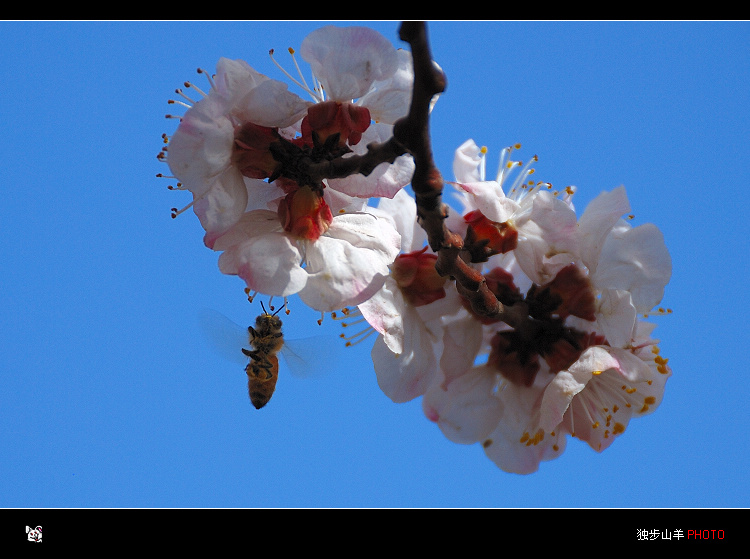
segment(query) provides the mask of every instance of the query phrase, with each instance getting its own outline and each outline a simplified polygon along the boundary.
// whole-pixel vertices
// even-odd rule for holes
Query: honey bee
[[[331,344],[328,336],[316,336],[298,339],[286,339],[282,333],[282,322],[278,315],[284,305],[271,314],[265,308],[261,302],[263,313],[257,316],[254,326],[244,328],[219,312],[211,309],[203,309],[200,317],[202,327],[214,349],[227,359],[245,366],[245,371],[248,378],[248,391],[251,402],[256,409],[262,408],[269,402],[275,391],[279,372],[279,354],[283,356],[283,361],[294,377],[307,378],[321,376],[328,373],[329,363],[320,353],[324,348],[327,356],[335,355],[335,344]],[[248,342],[252,349],[247,349]]]
[[[243,353],[251,359],[245,370],[248,377],[248,391],[250,399],[256,409],[260,409],[269,402],[275,390],[278,378],[279,365],[277,353],[281,350],[284,344],[282,330],[282,322],[277,315],[282,307],[272,314],[268,313],[261,303],[263,313],[256,318],[255,329],[252,325],[247,328],[250,335],[249,340],[252,350],[241,348]]]

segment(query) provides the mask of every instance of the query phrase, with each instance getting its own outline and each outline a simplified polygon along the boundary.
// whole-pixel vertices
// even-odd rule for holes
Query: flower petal
[[[568,204],[546,191],[539,191],[534,198],[531,211],[514,220],[519,233],[518,245],[515,251],[518,262],[525,274],[536,284],[543,285],[549,283],[562,268],[577,260],[577,221],[575,212]]]
[[[239,220],[245,211],[248,201],[248,193],[242,176],[235,167],[229,167],[215,180],[209,191],[202,196],[195,198],[194,210],[206,232],[204,243],[209,248],[213,248],[215,241]]]
[[[440,365],[445,377],[443,387],[447,387],[456,379],[462,376],[468,371],[473,368],[475,360],[483,341],[481,323],[468,313],[464,313],[460,318],[448,320],[444,327],[443,338],[443,345],[444,349],[440,359]]]
[[[479,156],[481,150],[474,141],[470,139],[466,141],[455,151],[453,165],[453,169],[455,180],[460,183],[472,183],[485,180],[479,170],[481,159]]]
[[[393,352],[387,345],[383,336],[379,336],[374,345],[371,354],[379,386],[386,396],[396,403],[406,402],[424,394],[438,371],[433,340],[428,331],[412,316],[407,315],[414,312],[413,308],[408,311],[404,321],[404,332],[403,351],[398,354]]]
[[[404,343],[404,316],[407,311],[407,306],[401,291],[394,280],[389,277],[379,291],[370,298],[359,305],[359,310],[370,325],[383,336],[383,341],[390,351],[397,355],[403,353]]]
[[[276,80],[268,79],[249,91],[246,95],[239,100],[233,112],[241,120],[250,122],[262,126],[280,128],[286,128],[300,121],[305,115],[311,103],[304,100],[288,90],[287,84]]]
[[[411,181],[415,168],[413,158],[409,153],[396,158],[393,163],[382,162],[367,176],[357,173],[344,178],[336,179],[329,179],[328,183],[331,188],[351,196],[368,198],[373,197],[391,198]],[[348,154],[343,158],[364,154],[367,150],[367,145],[373,142],[381,143],[387,141],[392,135],[392,126],[383,124],[372,124],[364,133],[361,141],[352,147],[352,154]]]
[[[507,472],[526,475],[537,471],[541,462],[559,457],[565,451],[567,439],[562,430],[547,431],[539,426],[538,419],[540,400],[539,388],[535,387],[530,388],[513,385],[506,385],[498,393],[504,407],[503,419],[482,443],[485,453],[498,467]]]
[[[213,184],[213,180],[229,166],[234,138],[234,128],[230,120],[223,115],[219,101],[214,97],[206,97],[194,105],[183,117],[179,126],[170,139],[167,155],[167,161],[172,172],[188,190],[198,197],[205,194]]]
[[[581,258],[591,273],[595,272],[604,243],[613,226],[626,214],[630,211],[630,205],[627,198],[624,187],[619,187],[610,192],[603,192],[590,202],[578,222],[578,227],[580,247],[579,251]]]
[[[249,289],[273,296],[288,296],[298,292],[304,288],[307,282],[307,272],[300,266],[301,255],[298,249],[284,233],[269,233],[253,237],[237,246],[231,251],[222,253],[219,260],[220,268],[225,273],[232,273],[226,269],[230,266],[236,267],[236,272],[246,283]],[[225,260],[232,258],[231,264]]]
[[[222,57],[217,63],[214,81],[216,88],[211,90],[223,99],[227,112],[243,97],[250,91],[261,83],[270,79],[266,76],[258,72],[242,60],[233,60]]]
[[[394,222],[397,231],[401,237],[400,248],[402,253],[407,253],[422,249],[425,245],[427,240],[427,236],[423,228],[418,224],[417,217],[417,211],[415,199],[404,190],[400,190],[392,199],[386,198],[381,198],[378,202],[377,210],[389,216]]]
[[[519,209],[518,203],[513,200],[506,197],[499,183],[495,181],[480,181],[478,182],[456,183],[457,188],[469,194],[473,199],[474,207],[480,211],[485,217],[494,222],[499,223],[503,223],[510,219]]]
[[[398,59],[398,68],[388,79],[374,82],[371,90],[360,99],[357,104],[368,108],[372,119],[377,123],[394,124],[398,119],[407,116],[411,100],[414,77],[411,52],[400,49],[396,51]]]
[[[493,370],[487,367],[477,367],[456,379],[445,389],[440,385],[433,385],[424,396],[423,407],[428,418],[435,420],[443,433],[448,439],[459,444],[473,444],[487,437],[497,426],[503,415],[503,404],[494,392],[497,376]]]
[[[599,303],[599,307],[596,316],[599,333],[603,335],[612,347],[625,347],[631,344],[636,323],[637,311],[632,302],[631,294],[623,290],[606,289],[602,292]]]
[[[328,312],[348,306],[358,305],[373,296],[382,287],[389,272],[388,266],[396,256],[400,242],[398,234],[389,222],[367,213],[356,213],[335,216],[326,234],[307,246],[306,255],[306,270],[310,274],[307,285],[299,295],[307,305],[322,312]]]
[[[397,70],[399,62],[395,49],[391,43],[379,33],[366,27],[338,27],[330,25],[318,29],[309,34],[302,42],[300,51],[302,58],[310,64],[315,75],[322,83],[329,98],[336,101],[349,101],[363,96],[368,92],[373,82],[387,79]]]
[[[671,258],[664,242],[663,235],[655,225],[649,223],[633,228],[622,220],[619,226],[614,228],[607,238],[603,247],[599,264],[592,280],[599,289],[610,288],[630,291],[636,308],[640,313],[648,312],[661,301],[666,284],[670,281],[672,267]]]

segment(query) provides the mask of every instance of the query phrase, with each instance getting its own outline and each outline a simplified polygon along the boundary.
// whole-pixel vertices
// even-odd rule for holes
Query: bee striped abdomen
[[[251,402],[256,409],[259,409],[266,405],[274,393],[278,377],[278,359],[276,355],[270,355],[262,360],[253,359],[247,366],[246,371],[248,378],[248,391]]]

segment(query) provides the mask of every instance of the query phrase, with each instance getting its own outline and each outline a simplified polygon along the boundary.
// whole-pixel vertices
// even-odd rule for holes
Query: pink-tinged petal
[[[244,181],[248,194],[248,204],[245,211],[250,212],[257,210],[266,210],[278,208],[280,201],[284,198],[286,194],[283,189],[279,187],[276,180],[270,184],[264,180],[244,177]]]
[[[374,82],[388,79],[398,68],[399,60],[394,47],[387,39],[374,30],[363,27],[337,27],[329,25],[318,29],[309,34],[302,42],[300,50],[302,58],[310,64],[314,74],[323,84],[324,90],[330,99],[338,101],[350,101],[366,94]]]
[[[484,439],[494,430],[503,416],[503,405],[495,393],[497,375],[488,367],[477,367],[456,379],[445,389],[440,385],[436,384],[430,387],[423,399],[423,408],[427,417],[434,418],[444,435],[450,440],[459,444],[472,444]]]
[[[352,196],[367,198],[374,197],[391,198],[411,181],[415,167],[412,155],[404,155],[396,158],[395,163],[381,163],[368,175],[356,174],[340,179],[328,179],[331,188]]]
[[[432,331],[434,335],[442,336],[442,324],[444,319],[446,320],[463,310],[463,306],[461,297],[455,289],[446,289],[446,296],[427,305],[421,306],[416,309],[426,327]]]
[[[369,212],[354,212],[335,216],[328,230],[329,236],[340,239],[354,246],[369,250],[389,264],[395,259],[399,252],[401,244],[400,236],[394,227],[391,220],[381,219]]]
[[[591,201],[578,222],[580,249],[580,256],[585,265],[589,268],[589,272],[593,274],[596,270],[600,255],[606,239],[611,230],[620,219],[631,210],[624,187],[619,187],[610,192],[604,192]]]
[[[360,249],[340,240],[324,236],[308,246],[306,269],[310,275],[305,289],[300,293],[300,297],[309,307],[322,312],[331,312],[344,307],[358,305],[370,298],[381,289],[387,276],[379,262],[369,260],[373,252]]]
[[[179,179],[183,186],[198,196],[202,196],[211,186],[214,179],[230,165],[232,148],[234,141],[234,128],[229,119],[222,115],[216,97],[206,97],[197,103],[186,113],[177,129],[170,139],[167,154],[167,161],[172,172]]]
[[[419,320],[410,315],[414,313],[414,309],[409,309],[404,318],[404,331],[403,352],[396,354],[386,345],[383,335],[379,336],[372,349],[371,355],[379,386],[386,396],[396,403],[406,402],[423,395],[437,374],[438,369],[432,337]]]
[[[539,415],[541,396],[540,387],[522,387],[514,385],[505,385],[498,393],[504,407],[503,419],[497,426],[482,442],[485,454],[499,467],[507,472],[525,475],[536,472],[541,462],[557,458],[565,451],[567,439],[565,433],[558,429],[548,431],[539,426]]]
[[[468,371],[473,368],[475,360],[483,341],[482,332],[482,324],[470,315],[464,315],[459,318],[448,320],[444,327],[443,340],[444,349],[440,359],[440,365],[444,375],[443,388],[447,388],[454,380],[462,376]]]
[[[388,266],[398,253],[400,238],[390,222],[366,213],[336,215],[326,234],[313,243],[308,243],[306,253],[306,270],[310,274],[306,288],[299,295],[308,306],[323,312],[330,312],[348,306],[358,305],[371,297],[381,289],[389,272]]]
[[[328,183],[331,188],[351,196],[368,198],[372,197],[385,198],[393,198],[402,188],[410,183],[415,167],[412,155],[405,154],[396,158],[393,163],[381,163],[367,176],[358,173],[341,179],[329,179]],[[367,150],[367,145],[373,142],[381,143],[387,141],[392,135],[392,126],[381,124],[372,124],[364,133],[360,142],[351,147],[353,151],[352,155],[363,155]]]
[[[249,239],[259,236],[272,233],[280,233],[283,231],[276,211],[265,210],[255,210],[244,213],[238,221],[226,232],[214,241],[213,250],[222,251],[227,251]]]
[[[383,341],[390,351],[398,356],[404,349],[404,316],[408,310],[400,289],[392,279],[388,278],[381,289],[373,296],[359,305],[359,310],[370,325],[383,336]]]
[[[540,427],[546,430],[550,431],[556,428],[563,420],[564,415],[568,409],[573,398],[585,388],[586,384],[578,381],[572,374],[567,371],[558,372],[545,390],[540,410]]]
[[[473,197],[473,205],[477,209],[487,218],[492,221],[499,223],[507,222],[520,208],[519,204],[513,200],[506,197],[499,183],[495,181],[480,181],[478,182],[455,183],[457,188],[469,194]]]
[[[202,196],[195,199],[193,208],[206,232],[203,243],[209,248],[213,248],[216,240],[238,221],[244,213],[248,202],[248,194],[243,178],[236,168],[230,167],[219,177],[215,180],[209,191]]]
[[[235,247],[235,264],[237,268],[237,274],[244,280],[250,290],[274,296],[288,296],[298,292],[305,287],[307,280],[307,272],[300,266],[301,255],[298,249],[284,233],[270,233],[252,238]],[[220,269],[222,266],[222,257],[228,253],[223,253],[220,258]]]
[[[661,301],[665,287],[671,277],[672,266],[670,254],[664,242],[663,235],[655,225],[648,223],[632,228],[626,222],[621,222],[620,226],[616,227],[608,237],[604,245],[597,270],[591,279],[599,289],[610,288],[630,291],[636,308],[641,313],[648,312]]]
[[[380,123],[393,124],[400,118],[404,117],[408,112],[411,100],[414,75],[413,71],[412,56],[410,52],[403,49],[396,50],[398,61],[398,68],[388,79],[374,82],[371,90],[358,101],[359,105],[367,107],[373,120]]]
[[[233,114],[241,120],[251,122],[263,126],[281,128],[286,128],[298,122],[304,117],[312,103],[305,101],[295,94],[289,91],[287,84],[276,80],[268,79],[255,87],[239,100],[233,110]]]
[[[605,346],[595,346],[586,349],[579,359],[565,372],[558,373],[545,391],[542,405],[545,415],[541,425],[550,425],[559,419],[562,411],[562,424],[567,432],[586,442],[597,452],[607,448],[617,436],[624,432],[632,416],[637,413],[644,413],[652,406],[658,405],[665,380],[658,383],[657,375],[647,362],[637,356],[630,350]]]
[[[214,76],[215,92],[223,99],[225,106],[231,109],[237,102],[240,99],[261,83],[270,79],[266,76],[256,71],[243,60],[233,60],[221,57],[216,66],[216,75]]]
[[[492,460],[499,468],[506,472],[523,475],[527,475],[537,472],[541,462],[555,459],[564,453],[568,441],[564,433],[556,432],[534,445],[535,438],[523,440],[515,438],[515,433],[510,434],[502,423],[497,429],[489,434],[482,443],[486,456]]]

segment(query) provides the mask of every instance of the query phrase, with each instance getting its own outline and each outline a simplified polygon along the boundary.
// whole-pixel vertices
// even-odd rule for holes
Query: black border
[[[6,549],[44,550],[50,547],[58,549],[82,549],[88,547],[140,547],[145,550],[155,545],[173,547],[203,543],[215,544],[239,542],[252,548],[267,544],[276,550],[298,544],[311,550],[323,544],[322,552],[338,547],[351,553],[353,545],[367,549],[380,546],[391,551],[414,545],[415,549],[450,544],[473,546],[482,541],[482,547],[517,543],[539,545],[546,540],[558,550],[578,545],[602,544],[602,553],[613,548],[648,550],[656,546],[720,545],[743,542],[739,520],[747,517],[747,509],[479,509],[324,509],[117,509],[15,508],[0,510],[0,544]],[[26,525],[43,527],[43,541],[38,543],[26,540]],[[688,537],[688,531],[700,532],[708,538]],[[679,529],[683,537],[675,537]]]

